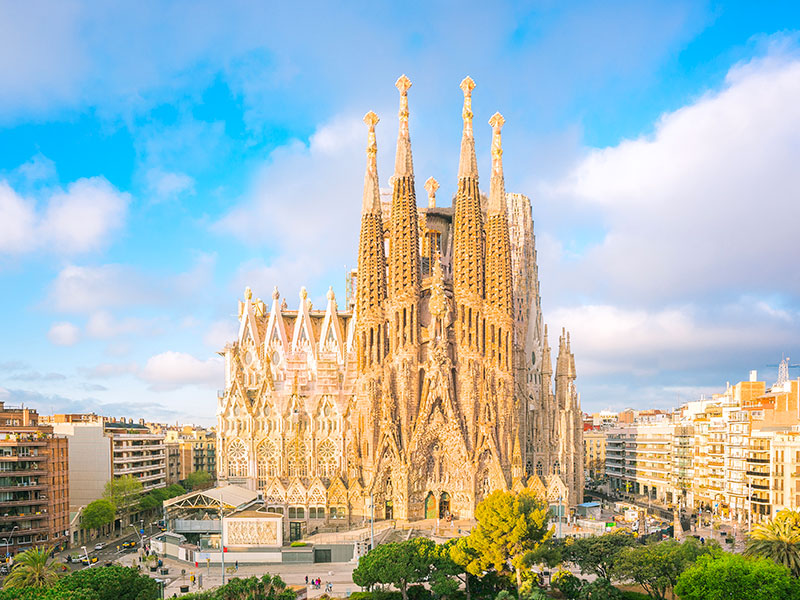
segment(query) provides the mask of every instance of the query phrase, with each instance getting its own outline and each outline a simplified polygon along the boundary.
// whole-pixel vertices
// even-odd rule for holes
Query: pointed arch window
[[[245,477],[247,474],[247,450],[245,445],[240,439],[236,438],[230,444],[228,448],[228,477]]]
[[[338,452],[335,445],[329,438],[320,443],[317,449],[317,476],[324,478],[330,478],[335,476],[338,469]]]
[[[304,440],[296,438],[289,444],[287,451],[287,457],[288,475],[291,477],[308,477],[308,447]]]
[[[536,472],[539,477],[543,477],[544,475],[544,471],[543,464],[541,460],[538,460],[536,464]]]
[[[277,445],[273,440],[263,440],[259,445],[257,449],[258,479],[258,487],[262,489],[267,485],[268,478],[280,475],[280,457]]]

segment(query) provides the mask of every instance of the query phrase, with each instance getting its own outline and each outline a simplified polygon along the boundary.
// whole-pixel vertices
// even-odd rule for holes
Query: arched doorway
[[[425,499],[424,506],[424,519],[432,519],[436,518],[436,500],[434,494],[431,492],[429,492]]]
[[[393,501],[388,499],[385,503],[385,519],[389,520],[394,518],[393,517]]]
[[[446,492],[442,492],[440,497],[439,508],[439,518],[447,518],[450,514],[450,495]]]

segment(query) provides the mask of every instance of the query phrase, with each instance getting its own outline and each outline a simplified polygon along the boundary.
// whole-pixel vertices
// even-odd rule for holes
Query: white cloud
[[[61,251],[69,254],[84,253],[106,245],[112,233],[121,228],[125,218],[130,197],[127,193],[119,193],[105,178],[95,177],[87,179],[80,179],[68,186],[66,191],[53,194],[42,220],[41,227],[43,239]]]
[[[175,351],[168,351],[151,357],[139,373],[139,377],[144,381],[150,384],[153,389],[160,391],[169,390],[188,385],[200,385],[205,387],[218,388],[224,384],[223,375],[223,360],[218,357],[213,357],[206,360],[200,360],[189,354]]]
[[[110,313],[106,311],[99,311],[90,315],[86,325],[86,333],[93,338],[107,339],[130,334],[150,335],[159,331],[155,324],[154,320],[141,319],[132,317],[126,317],[119,320]]]
[[[661,117],[652,136],[622,142],[617,146],[591,151],[565,179],[542,189],[546,201],[560,202],[579,213],[589,211],[595,213],[606,237],[583,251],[578,260],[551,265],[567,288],[627,301],[659,302],[742,289],[800,294],[800,278],[794,277],[797,224],[800,220],[800,101],[800,57],[781,53],[732,68],[721,91],[707,94],[690,105]]]
[[[111,264],[94,267],[87,267],[68,265],[59,272],[50,290],[50,300],[56,310],[67,312],[92,312],[99,309],[149,302],[160,295],[158,291],[141,273],[127,266]]]
[[[147,172],[146,177],[148,191],[159,200],[167,200],[176,198],[186,193],[190,194],[194,194],[194,179],[185,173],[165,171],[159,168],[152,168]]]
[[[144,272],[128,265],[110,264],[95,266],[68,265],[61,269],[52,284],[48,296],[48,301],[55,310],[76,313],[92,313],[118,307],[163,305],[173,301],[180,302],[207,288],[212,277],[215,264],[215,256],[202,253],[188,271],[168,276],[159,276]],[[123,321],[127,329],[133,326],[133,321]]]
[[[237,289],[243,285],[255,286],[252,280],[244,280],[243,274],[263,280],[262,294],[268,295],[276,284],[293,296],[301,284],[313,287],[317,284],[321,293],[328,287],[330,277],[342,277],[346,266],[353,266],[360,219],[361,195],[365,162],[366,127],[358,118],[339,118],[321,127],[311,138],[308,145],[295,141],[274,151],[260,171],[244,201],[214,226],[216,230],[234,235],[252,244],[267,245],[277,257],[267,265],[254,261],[243,264],[236,278]]]
[[[71,346],[77,343],[80,338],[80,329],[75,325],[69,322],[59,322],[53,324],[47,334],[49,340],[54,344],[61,346]]]
[[[28,251],[35,247],[36,243],[35,229],[36,223],[35,208],[33,204],[20,196],[4,181],[0,181],[0,253],[7,253],[14,254]]]
[[[204,343],[209,347],[215,350],[221,350],[227,344],[235,340],[238,332],[238,325],[235,318],[213,321],[208,327],[203,338]]]
[[[131,197],[126,193],[121,193],[102,177],[80,179],[68,185],[66,191],[57,190],[50,195],[43,211],[38,211],[35,200],[20,195],[5,181],[0,181],[0,253],[18,254],[38,250],[63,253],[73,255],[99,249],[108,243],[111,235],[123,226]],[[31,167],[39,171],[45,168]]]

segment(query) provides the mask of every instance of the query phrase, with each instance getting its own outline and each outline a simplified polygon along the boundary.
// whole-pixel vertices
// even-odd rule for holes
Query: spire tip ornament
[[[436,208],[436,199],[435,195],[440,186],[436,179],[434,177],[430,177],[425,181],[424,187],[428,193],[428,208]]]
[[[395,85],[402,95],[407,95],[407,91],[412,86],[412,82],[404,73],[396,81]]]

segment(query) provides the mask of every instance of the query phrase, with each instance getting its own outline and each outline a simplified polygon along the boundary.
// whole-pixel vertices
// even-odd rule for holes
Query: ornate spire
[[[362,208],[362,214],[381,214],[379,184],[377,172],[377,163],[376,159],[377,149],[375,130],[375,126],[379,121],[378,117],[373,111],[369,111],[363,118],[368,127],[367,162],[364,184]]]
[[[459,178],[472,177],[478,180],[478,173],[472,123],[473,117],[471,95],[472,91],[475,87],[474,81],[468,76],[461,82],[460,86],[464,94],[464,102],[462,114],[463,120],[463,128],[458,176]]]
[[[492,170],[491,175],[489,205],[488,207],[489,213],[504,213],[506,209],[506,204],[502,158],[503,152],[501,138],[501,130],[505,121],[502,115],[497,111],[489,121],[493,134],[491,150],[492,160]]]
[[[436,179],[430,176],[425,182],[424,187],[428,193],[428,208],[436,208],[436,192],[440,186]]]
[[[395,171],[395,176],[401,177],[406,176],[413,176],[413,167],[409,129],[408,89],[413,85],[406,75],[402,75],[397,81],[395,85],[400,93],[399,124],[399,130],[396,154]]]

